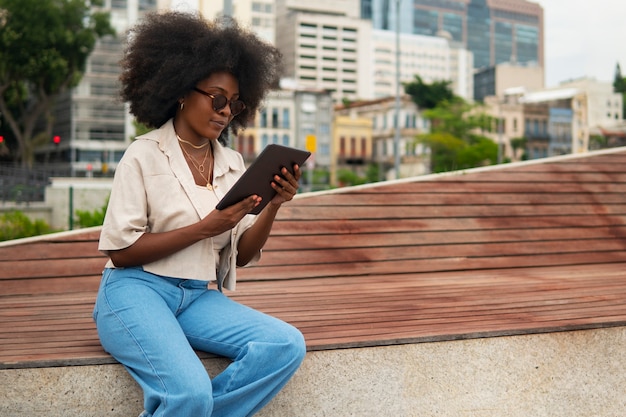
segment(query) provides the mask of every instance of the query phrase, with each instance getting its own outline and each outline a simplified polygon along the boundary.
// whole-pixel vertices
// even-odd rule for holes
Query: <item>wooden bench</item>
[[[558,332],[623,327],[626,322],[626,148],[609,151],[437,175],[302,195],[281,210],[259,266],[240,269],[238,290],[228,295],[246,304],[295,324],[305,335],[309,352]],[[0,369],[8,369],[116,363],[100,347],[90,314],[105,258],[96,250],[99,228],[5,243],[0,246]]]

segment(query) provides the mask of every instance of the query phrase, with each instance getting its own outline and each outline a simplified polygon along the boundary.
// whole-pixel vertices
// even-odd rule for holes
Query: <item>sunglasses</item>
[[[229,105],[231,113],[233,117],[237,115],[243,111],[246,107],[244,102],[238,99],[234,100],[228,100],[224,95],[220,94],[212,94],[202,90],[196,87],[193,87],[193,90],[212,99],[213,109],[217,112]]]

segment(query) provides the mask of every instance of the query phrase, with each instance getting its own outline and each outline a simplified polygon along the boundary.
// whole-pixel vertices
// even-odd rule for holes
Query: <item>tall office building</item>
[[[505,62],[524,64],[535,64],[543,68],[544,64],[544,48],[543,9],[539,4],[524,0],[361,0],[361,18],[370,19],[375,29],[392,30],[399,28],[400,32],[434,36],[445,32],[455,41],[464,45],[474,56],[474,69],[486,68]]]
[[[335,102],[373,96],[372,79],[372,37],[371,22],[358,17],[358,0],[320,1],[311,4],[293,0],[276,0],[276,25],[277,31],[276,46],[284,54],[285,76],[294,80],[299,86],[330,91]]]

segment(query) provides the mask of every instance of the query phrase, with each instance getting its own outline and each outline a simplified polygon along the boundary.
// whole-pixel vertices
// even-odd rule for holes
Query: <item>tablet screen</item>
[[[271,186],[274,175],[279,174],[283,166],[293,173],[293,165],[296,164],[301,167],[311,154],[310,152],[298,149],[275,144],[267,145],[253,163],[220,201],[216,207],[220,210],[238,202],[247,197],[254,194],[261,196],[262,200],[260,204],[251,211],[251,214],[259,214],[262,210],[277,193]]]

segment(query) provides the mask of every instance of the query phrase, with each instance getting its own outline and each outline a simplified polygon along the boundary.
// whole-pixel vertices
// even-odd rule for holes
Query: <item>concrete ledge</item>
[[[616,417],[624,415],[626,408],[626,348],[626,326],[603,329],[381,347],[309,352],[301,369],[287,386],[258,416],[263,417],[379,416],[416,417],[440,416],[507,417]],[[103,365],[29,369],[0,370],[0,413],[3,417],[44,416],[72,417],[89,416],[134,417],[142,410],[141,392],[135,383],[120,365]],[[214,375],[228,364],[225,359],[206,359],[205,363],[210,374]]]

